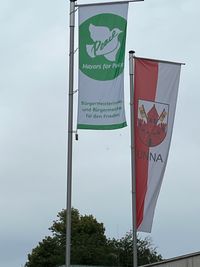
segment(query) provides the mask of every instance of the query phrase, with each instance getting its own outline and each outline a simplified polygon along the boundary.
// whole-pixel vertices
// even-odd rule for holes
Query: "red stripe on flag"
[[[136,199],[137,221],[137,229],[142,222],[143,218],[145,199],[146,194],[147,190],[148,178],[148,163],[149,147],[142,143],[140,139],[137,125],[138,121],[138,101],[141,100],[155,101],[156,90],[158,77],[158,63],[153,61],[135,58],[135,69],[134,92],[134,116],[135,148],[135,163],[136,185]]]

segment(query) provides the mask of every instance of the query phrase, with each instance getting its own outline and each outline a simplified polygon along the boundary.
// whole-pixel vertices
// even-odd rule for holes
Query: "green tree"
[[[127,267],[132,266],[133,254],[132,236],[131,233],[127,233],[124,237],[118,240],[114,239],[106,239],[105,230],[103,223],[99,223],[92,215],[80,215],[78,210],[73,208],[72,210],[71,247],[71,264],[84,265],[122,266]],[[25,266],[28,267],[55,267],[66,264],[65,263],[66,233],[66,209],[58,213],[57,218],[49,229],[53,235],[44,238],[32,251],[28,256],[28,260]],[[156,249],[152,247],[152,245],[149,239],[142,240],[138,239],[137,243],[138,251],[139,264],[143,264],[155,262],[161,260],[161,256],[157,254]]]
[[[111,242],[115,248],[115,253],[117,254],[118,258],[118,265],[126,267],[133,266],[133,237],[131,231],[130,231],[122,238],[118,240],[113,239]],[[152,244],[151,239],[147,237],[143,240],[140,238],[137,239],[137,246],[138,266],[142,265],[157,262],[162,260],[162,256],[161,255],[157,253],[156,249]]]
[[[82,216],[77,209],[72,209],[71,248],[71,264],[96,265],[103,265],[107,264],[110,265],[110,262],[115,260],[115,257],[112,256],[111,248],[105,235],[105,229],[103,223],[99,223],[92,215],[86,215]],[[62,210],[62,211],[58,213],[57,218],[49,229],[52,233],[52,237],[45,237],[42,242],[39,242],[38,246],[32,250],[32,254],[28,254],[28,260],[25,266],[28,267],[54,267],[62,265],[65,263],[65,255],[66,233],[66,210]]]
[[[53,238],[49,236],[43,239],[42,242],[39,242],[38,246],[32,250],[32,254],[29,254],[28,257],[28,261],[25,266],[30,267],[34,266],[35,267],[55,267],[61,265],[64,261],[64,250],[63,252],[58,241],[56,238]]]
[[[71,264],[78,264],[93,265],[91,264],[99,265],[103,264],[103,261],[106,261],[105,256],[109,249],[109,247],[107,244],[107,239],[105,235],[105,229],[103,223],[99,223],[92,215],[87,215],[81,216],[77,209],[72,209],[72,227],[71,232],[72,236],[71,241]],[[52,231],[54,237],[61,240],[62,247],[65,247],[66,239],[66,227],[65,229],[66,221],[66,211],[62,210],[58,215],[58,220],[53,222],[53,226],[49,229]]]

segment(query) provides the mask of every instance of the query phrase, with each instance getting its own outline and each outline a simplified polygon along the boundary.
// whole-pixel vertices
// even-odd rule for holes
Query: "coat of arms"
[[[139,100],[138,105],[138,113],[137,124],[139,136],[140,140],[147,146],[149,147],[153,147],[158,145],[162,143],[166,136],[167,132],[168,119],[169,109],[169,105],[167,104],[143,100]]]

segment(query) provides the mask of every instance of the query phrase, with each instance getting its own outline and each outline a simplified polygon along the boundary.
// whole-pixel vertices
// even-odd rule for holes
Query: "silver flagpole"
[[[129,65],[130,85],[130,128],[131,140],[131,170],[132,190],[132,218],[133,238],[133,267],[137,267],[137,234],[136,215],[136,188],[135,169],[135,156],[134,137],[134,56],[135,52],[133,51],[129,51]]]
[[[66,214],[66,257],[65,259],[66,267],[70,267],[70,263],[71,241],[71,211],[72,179],[72,156],[73,134],[73,96],[74,74],[74,38],[75,16],[75,0],[70,0],[70,38],[69,59],[69,82],[68,115],[68,142],[67,163],[67,200],[66,207],[67,205]]]

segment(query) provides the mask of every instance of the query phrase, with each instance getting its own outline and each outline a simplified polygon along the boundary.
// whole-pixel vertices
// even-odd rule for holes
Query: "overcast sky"
[[[27,255],[45,235],[49,234],[48,230],[59,211],[66,206],[66,157],[68,80],[69,6],[68,1],[51,1],[1,0],[0,5],[0,67],[1,71],[0,80],[0,211],[1,215],[0,232],[0,267],[21,267],[26,261]],[[130,4],[127,36],[125,78],[125,102],[128,127],[113,131],[79,131],[79,141],[74,141],[73,160],[73,206],[79,209],[82,214],[92,214],[101,222],[105,224],[107,236],[121,238],[131,227],[131,199],[129,99],[128,50],[135,50],[137,56],[177,61],[187,63],[182,69],[173,135],[167,168],[158,201],[151,236],[154,244],[165,259],[193,252],[200,251],[200,193],[199,149],[200,145],[200,104],[199,54],[200,40],[199,30],[200,16],[200,2],[196,0],[146,0],[142,2]],[[74,121],[76,125],[76,112],[77,95],[75,95]],[[77,76],[75,75],[75,86],[77,86]]]

